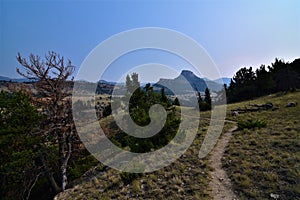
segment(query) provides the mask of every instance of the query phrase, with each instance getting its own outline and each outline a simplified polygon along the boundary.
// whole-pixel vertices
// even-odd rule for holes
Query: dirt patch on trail
[[[232,185],[230,180],[227,175],[226,171],[222,168],[222,159],[224,155],[225,150],[232,135],[232,132],[238,128],[236,126],[232,128],[221,137],[212,151],[210,155],[209,160],[210,165],[213,169],[214,170],[210,172],[210,175],[212,179],[210,183],[210,188],[212,189],[211,194],[212,198],[216,200],[232,200],[237,199],[237,198],[232,189]]]

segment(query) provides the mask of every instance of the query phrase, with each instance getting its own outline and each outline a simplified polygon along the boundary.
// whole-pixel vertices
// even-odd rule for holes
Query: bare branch
[[[45,97],[35,101],[39,104],[43,106],[43,111],[46,115],[46,118],[43,123],[43,130],[33,134],[41,135],[45,146],[46,145],[57,143],[59,150],[59,163],[61,174],[61,185],[63,190],[65,189],[67,182],[67,177],[66,173],[68,162],[72,152],[72,139],[76,133],[75,127],[71,124],[73,124],[71,109],[71,103],[65,98],[70,95],[70,84],[69,79],[73,80],[74,77],[69,77],[73,74],[75,67],[71,65],[71,61],[69,60],[65,63],[64,57],[63,57],[58,54],[49,51],[45,56],[44,60],[38,56],[30,55],[28,60],[21,57],[20,53],[18,53],[17,58],[18,62],[23,66],[23,70],[17,68],[17,72],[21,75],[27,78],[34,78],[38,80],[34,85],[38,92]],[[53,182],[54,180],[48,168],[44,167],[47,172],[47,175],[54,189],[57,190],[57,185]],[[46,166],[46,160],[43,165]],[[46,159],[46,156],[41,159]]]
[[[29,199],[31,192],[35,185],[39,177],[42,173],[41,171],[36,177],[28,192],[26,199],[27,200]]]

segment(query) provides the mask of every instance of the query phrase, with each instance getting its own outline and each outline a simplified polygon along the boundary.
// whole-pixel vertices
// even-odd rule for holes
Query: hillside
[[[223,164],[222,167],[226,172],[232,185],[232,189],[235,195],[242,199],[277,199],[296,199],[300,197],[299,183],[300,177],[300,141],[299,137],[300,127],[300,121],[299,117],[300,111],[300,91],[286,94],[280,93],[267,96],[253,100],[228,105],[227,120],[240,123],[251,119],[260,122],[264,122],[267,126],[260,128],[241,128],[233,132],[229,142],[229,146],[225,148],[225,156],[221,159]],[[197,136],[190,148],[186,151],[184,155],[173,164],[156,172],[144,174],[131,182],[125,182],[121,178],[124,174],[112,169],[104,167],[100,164],[92,169],[84,176],[73,183],[73,187],[63,193],[59,194],[55,199],[82,199],[83,197],[87,199],[151,199],[155,197],[157,199],[208,199],[212,198],[210,184],[210,170],[214,170],[206,158],[202,160],[198,158],[199,149],[209,124],[210,112],[203,112]],[[231,111],[240,108],[250,107],[254,104],[261,105],[269,102],[273,103],[275,109],[266,110],[262,110],[255,112],[242,113],[236,116],[231,116]],[[105,124],[108,129],[112,119],[109,117],[101,120],[101,124]],[[295,102],[299,104],[294,107],[286,107],[287,102]],[[232,128],[232,124],[225,125],[224,132]],[[222,184],[223,180],[221,176],[218,184]],[[211,159],[215,154],[210,154]]]
[[[87,90],[88,91],[95,90],[96,95],[97,94],[112,94],[114,87],[119,87],[114,85],[114,83],[101,80],[97,83],[93,83],[85,81],[76,81],[76,84],[77,88],[81,94],[88,94]],[[34,93],[37,93],[34,89],[34,84],[37,82],[29,82],[28,79],[13,79],[7,78],[7,81],[6,79],[0,80],[0,90],[7,91],[8,91],[8,85],[10,85],[10,87],[15,87],[20,88],[21,86],[28,90],[30,90]],[[70,81],[67,89],[71,92],[73,88],[74,83]]]
[[[240,108],[250,108],[249,104],[264,104],[269,102],[273,104],[275,109],[244,113],[234,117],[227,115],[230,120],[251,124],[259,125],[265,123],[267,127],[257,128],[241,128],[233,133],[229,146],[226,150],[226,155],[223,161],[223,166],[226,170],[233,184],[233,188],[242,199],[300,199],[300,104],[300,91],[286,94],[280,93],[270,95],[254,100],[228,105],[228,110]],[[286,107],[288,102],[297,102],[296,107]],[[248,123],[250,119],[253,123]]]
[[[207,189],[209,181],[208,175],[209,171],[208,163],[206,159],[200,160],[198,157],[199,147],[202,142],[204,134],[209,124],[209,120],[203,119],[200,126],[203,127],[199,131],[193,143],[185,153],[176,161],[167,167],[154,172],[141,175],[131,181],[126,179],[126,173],[122,173],[116,170],[106,167],[100,164],[96,166],[88,172],[81,178],[73,183],[73,187],[63,193],[58,195],[56,199],[81,199],[84,197],[88,199],[130,199],[134,198],[141,199],[150,199],[154,197],[160,199],[168,198],[175,199],[193,198],[200,199],[209,199],[209,192]],[[110,129],[114,129],[112,123],[113,117],[108,117],[100,120],[100,123],[104,130]],[[206,113],[207,117],[209,117],[209,113]],[[190,123],[194,123],[192,119]]]

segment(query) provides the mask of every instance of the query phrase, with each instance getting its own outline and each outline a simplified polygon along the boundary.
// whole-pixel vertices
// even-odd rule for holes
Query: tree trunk
[[[62,190],[64,191],[66,189],[67,183],[67,167],[69,159],[71,155],[72,148],[71,144],[69,140],[69,136],[68,135],[65,141],[64,146],[67,146],[67,152],[63,147],[59,149],[63,150],[60,152],[63,154],[60,154],[62,162],[61,168],[62,182]]]
[[[45,171],[47,177],[53,190],[54,190],[55,194],[59,194],[57,193],[61,192],[61,187],[60,189],[56,182],[54,178],[52,173],[50,171],[46,162],[44,158],[44,155],[40,155],[40,158],[43,165],[43,167]]]

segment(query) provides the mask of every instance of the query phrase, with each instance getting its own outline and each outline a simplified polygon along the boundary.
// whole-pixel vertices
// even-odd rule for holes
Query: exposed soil
[[[221,137],[216,145],[212,151],[210,155],[209,161],[210,165],[213,169],[210,174],[212,179],[210,183],[210,188],[212,189],[211,194],[212,198],[216,200],[230,200],[237,199],[237,198],[232,189],[232,186],[230,180],[227,175],[225,170],[222,167],[222,159],[224,155],[225,149],[231,137],[233,131],[237,129],[237,127],[235,126],[227,132],[222,135],[224,136]]]

